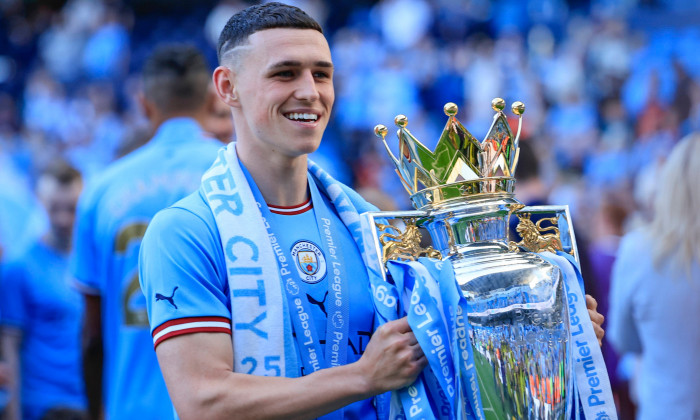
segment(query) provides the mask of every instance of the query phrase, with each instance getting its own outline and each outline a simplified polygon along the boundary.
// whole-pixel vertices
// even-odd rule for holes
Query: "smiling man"
[[[237,142],[220,151],[218,159],[204,177],[199,191],[158,214],[150,224],[141,246],[140,277],[147,304],[155,349],[176,411],[181,418],[313,418],[329,413],[332,418],[377,418],[373,396],[411,384],[427,362],[405,318],[376,328],[368,275],[362,259],[357,214],[373,208],[354,192],[335,181],[306,159],[319,146],[334,102],[333,71],[330,49],[319,25],[300,9],[275,2],[251,7],[231,17],[219,40],[219,66],[212,77],[220,98],[232,109]]]
[[[411,385],[427,362],[405,317],[377,327],[370,286],[379,280],[365,268],[359,213],[375,209],[350,189],[334,180],[306,157],[319,147],[334,101],[333,66],[329,47],[318,23],[296,7],[275,3],[251,6],[233,16],[222,31],[218,48],[220,65],[212,76],[218,95],[232,110],[237,142],[219,151],[218,158],[203,177],[200,190],[155,216],[142,241],[139,266],[141,286],[146,299],[154,347],[174,406],[180,418],[327,418],[376,419],[389,410],[385,392]]]

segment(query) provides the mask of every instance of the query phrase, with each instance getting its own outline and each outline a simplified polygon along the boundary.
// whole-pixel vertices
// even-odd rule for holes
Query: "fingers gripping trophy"
[[[375,134],[382,139],[416,211],[366,213],[362,223],[375,257],[369,269],[384,272],[385,284],[373,285],[376,308],[387,319],[405,314],[430,364],[414,385],[392,395],[392,415],[411,418],[560,419],[615,419],[616,415],[604,363],[586,310],[575,239],[567,206],[524,206],[513,197],[524,103],[515,101],[511,109],[518,118],[518,132],[514,137],[504,112],[505,100],[496,97],[491,104],[496,116],[483,142],[476,139],[457,119],[458,106],[449,102],[443,109],[449,119],[433,152],[410,134],[407,116],[396,116],[399,155],[395,157],[385,139],[389,129],[382,125],[375,126]],[[517,235],[509,236],[509,219],[517,218]]]

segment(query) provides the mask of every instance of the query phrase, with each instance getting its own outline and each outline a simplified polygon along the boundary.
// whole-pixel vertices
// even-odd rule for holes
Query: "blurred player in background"
[[[71,246],[71,235],[75,218],[76,206],[82,187],[81,174],[63,161],[55,161],[42,172],[37,181],[36,193],[47,212],[50,230],[4,266],[0,286],[0,299],[2,331],[1,336],[3,356],[7,362],[9,381],[10,399],[5,419],[41,419],[48,411],[60,409],[76,418],[84,418],[86,405],[80,363],[80,326],[83,306],[79,293],[71,287],[68,272],[68,259]]]
[[[142,107],[156,134],[147,144],[111,165],[91,186],[81,198],[71,271],[85,297],[84,353],[85,373],[91,415],[96,419],[103,408],[101,398],[105,396],[104,409],[107,419],[157,419],[172,418],[172,407],[152,347],[144,298],[139,286],[137,263],[141,239],[149,222],[155,213],[197,189],[202,175],[211,164],[221,144],[203,130],[210,117],[210,107],[214,99],[210,90],[210,71],[204,56],[192,46],[172,45],[158,48],[144,65]],[[101,383],[107,388],[102,393]]]
[[[203,123],[203,128],[208,135],[215,138],[225,145],[234,140],[234,129],[232,117],[230,109],[217,95],[212,84],[209,88],[211,94],[208,101],[208,112]]]

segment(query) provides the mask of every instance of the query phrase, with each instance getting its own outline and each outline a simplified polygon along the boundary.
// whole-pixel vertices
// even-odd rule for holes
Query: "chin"
[[[316,151],[320,147],[321,139],[315,139],[307,142],[302,143],[296,148],[296,152],[300,155],[307,155]]]

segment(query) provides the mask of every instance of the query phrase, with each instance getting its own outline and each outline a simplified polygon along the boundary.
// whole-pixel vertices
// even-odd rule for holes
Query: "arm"
[[[181,419],[313,418],[387,390],[396,389],[411,383],[427,363],[407,322],[403,319],[384,325],[375,332],[360,360],[348,365],[322,370],[301,378],[263,377],[234,372],[234,359],[231,336],[225,333],[193,331],[170,337],[157,344],[156,353],[171,398]],[[151,221],[140,248],[139,276],[148,308],[150,324],[155,327],[177,318],[205,316],[227,318],[231,316],[224,254],[216,228],[198,215],[184,209],[171,208],[161,212]],[[162,291],[171,291],[177,285],[179,296],[188,296],[178,301],[177,309],[154,297]]]
[[[155,349],[170,395],[181,419],[222,419],[226,418],[247,419],[309,419],[318,417],[356,401],[411,384],[427,363],[405,318],[388,323],[376,330],[360,360],[352,364],[322,370],[300,378],[264,377],[233,372],[233,355],[230,335],[218,333],[196,333],[174,337],[165,341]]]
[[[4,420],[17,420],[22,419],[21,402],[21,373],[20,366],[21,360],[19,355],[22,338],[22,333],[20,329],[4,326],[0,335],[0,340],[2,348],[2,353],[8,366],[8,390],[10,393],[10,400],[6,409]]]
[[[88,412],[91,419],[101,419],[102,405],[103,350],[101,323],[101,297],[98,295],[84,295],[85,309],[85,313],[83,322],[82,337],[83,375],[88,403]]]
[[[8,363],[4,361],[0,361],[0,388],[8,385],[10,380],[10,376],[11,372]],[[1,355],[2,351],[0,351]]]
[[[624,237],[619,246],[611,277],[609,317],[610,321],[609,332],[609,340],[613,347],[619,354],[630,353],[642,353],[641,341],[634,315],[634,297],[640,281],[650,269],[649,264],[641,262],[649,259],[647,246],[648,242],[636,232],[631,232]]]

